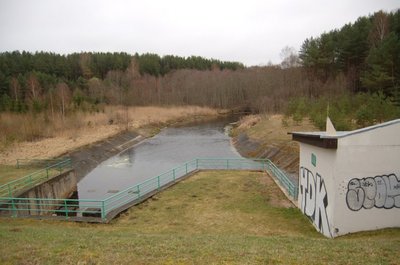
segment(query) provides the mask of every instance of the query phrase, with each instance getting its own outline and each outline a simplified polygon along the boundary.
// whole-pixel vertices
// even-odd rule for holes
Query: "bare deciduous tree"
[[[66,109],[67,105],[69,105],[71,97],[71,92],[67,84],[63,83],[58,83],[56,87],[56,96],[60,105],[60,111],[62,115],[63,119],[65,117]]]
[[[20,90],[21,88],[19,83],[17,79],[18,78],[12,77],[10,84],[11,91],[15,101],[18,102],[19,98]]]
[[[373,47],[374,46],[378,46],[379,43],[383,41],[383,40],[387,35],[389,31],[389,26],[388,15],[382,11],[378,11],[380,12],[375,13],[373,17],[373,25],[369,35],[369,39]]]
[[[38,100],[40,95],[41,95],[41,89],[39,81],[38,81],[36,76],[34,73],[30,73],[28,77],[27,82],[30,94],[30,97],[32,101],[36,101]]]
[[[286,46],[281,50],[280,54],[281,60],[282,58],[281,67],[284,69],[289,68],[301,66],[300,65],[299,57],[296,51],[293,47]]]

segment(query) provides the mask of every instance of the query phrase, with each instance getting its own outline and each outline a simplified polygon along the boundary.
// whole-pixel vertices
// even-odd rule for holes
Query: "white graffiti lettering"
[[[348,188],[346,196],[346,201],[348,208],[354,211],[358,211],[362,208],[366,209],[370,209],[374,207],[379,208],[389,209],[394,208],[400,208],[400,182],[395,174],[388,174],[390,175],[375,176],[374,178],[370,177],[360,179],[354,178],[350,180],[348,184]]]
[[[307,168],[301,167],[300,176],[300,187],[301,207],[301,211],[312,220],[314,224],[318,229],[322,233],[327,236],[331,237],[331,235],[327,213],[328,200],[327,193],[323,179],[317,172],[314,178],[314,174],[309,170]]]

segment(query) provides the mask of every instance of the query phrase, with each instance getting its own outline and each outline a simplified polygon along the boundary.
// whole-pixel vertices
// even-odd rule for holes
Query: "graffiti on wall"
[[[324,181],[322,177],[317,172],[315,175],[308,169],[304,167],[300,167],[300,201],[301,199],[300,207],[302,212],[311,219],[313,223],[317,228],[320,232],[329,237],[332,236],[330,231],[329,222],[327,214],[328,198],[326,189]]]
[[[374,207],[379,208],[389,209],[394,208],[400,208],[400,182],[395,174],[390,174],[381,176],[369,177],[360,179],[354,178],[350,180],[348,184],[348,188],[346,196],[346,201],[348,208],[354,211],[358,211],[362,208],[366,209],[370,209]]]

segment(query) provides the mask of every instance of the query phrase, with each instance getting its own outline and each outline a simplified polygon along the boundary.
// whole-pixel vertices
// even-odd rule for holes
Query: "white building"
[[[372,230],[390,227],[400,227],[400,119],[353,131],[345,132],[336,132],[328,119],[326,132],[292,132],[293,140],[300,142],[300,164],[299,185],[298,206],[304,214],[308,216],[318,231],[328,237],[335,237],[349,233],[368,230]]]

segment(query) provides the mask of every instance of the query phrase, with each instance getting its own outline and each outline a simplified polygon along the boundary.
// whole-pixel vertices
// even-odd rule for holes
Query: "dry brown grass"
[[[45,113],[35,115],[30,114],[0,113],[0,164],[14,164],[17,158],[47,158],[56,157],[79,147],[105,139],[127,129],[135,130],[150,125],[160,127],[166,124],[195,118],[199,116],[204,117],[217,116],[219,111],[205,107],[190,106],[180,107],[137,107],[107,106],[100,111],[91,113],[87,112],[78,112],[72,113],[64,118],[57,114],[53,116]]]
[[[245,134],[249,137],[250,141],[258,143],[258,144],[254,150],[247,150],[241,153],[245,156],[256,157],[265,157],[272,160],[276,164],[290,173],[296,173],[298,170],[299,148],[298,143],[291,140],[292,136],[288,134],[288,132],[299,131],[315,131],[318,129],[308,120],[304,120],[300,123],[295,123],[292,119],[286,118],[282,115],[276,114],[274,115],[254,115],[243,117],[240,121],[238,125],[233,131],[233,135],[237,136],[241,134]],[[240,143],[238,147],[240,150]]]
[[[291,141],[291,135],[288,134],[288,132],[299,131],[317,131],[318,129],[308,120],[304,120],[300,123],[295,122],[289,118],[285,119],[284,115],[278,114],[272,115],[251,115],[243,117],[239,122],[238,127],[234,130],[236,130],[236,134],[241,132],[245,132],[250,138],[261,141],[267,143],[287,142]]]
[[[258,123],[261,120],[261,116],[259,115],[249,115],[241,118],[239,122],[238,130],[246,130],[252,127]]]

